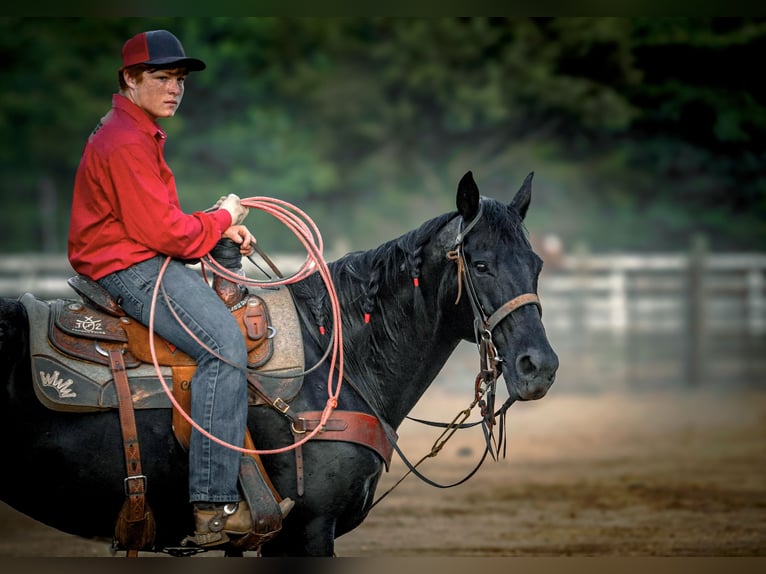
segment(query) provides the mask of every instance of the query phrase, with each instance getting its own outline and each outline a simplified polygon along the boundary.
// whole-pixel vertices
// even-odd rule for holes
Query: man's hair
[[[183,66],[179,67],[175,62],[174,64],[165,66],[153,66],[145,64],[138,64],[131,66],[121,68],[118,72],[118,78],[120,91],[126,91],[128,88],[124,78],[124,72],[126,73],[138,83],[143,82],[143,72],[147,71],[151,72],[162,69],[187,69]]]
[[[143,79],[142,76],[144,71],[151,69],[147,64],[138,64],[131,66],[121,68],[118,72],[118,78],[120,90],[124,91],[128,89],[128,86],[124,78],[124,73],[127,73],[128,76],[134,79],[137,83],[141,83]]]

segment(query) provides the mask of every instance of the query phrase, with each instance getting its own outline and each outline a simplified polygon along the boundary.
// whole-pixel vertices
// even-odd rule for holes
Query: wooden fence
[[[578,388],[678,383],[696,385],[712,381],[734,381],[749,385],[766,383],[766,254],[711,254],[698,247],[687,253],[603,255],[582,253],[566,256],[546,268],[539,284],[546,329],[562,363],[558,383]],[[74,273],[65,257],[31,254],[0,257],[0,296],[16,297],[28,290],[41,298],[74,297],[65,280]],[[302,262],[303,258],[274,256],[285,273],[292,273]]]
[[[562,359],[562,371],[568,372],[578,388],[590,386],[602,388],[606,384],[628,385],[681,383],[691,387],[707,383],[734,385],[766,385],[766,254],[710,254],[698,243],[689,253],[676,254],[572,255],[564,258],[541,278],[540,293],[544,308],[546,329]]]
[[[589,255],[565,257],[560,267],[545,274],[541,280],[540,291],[546,310],[546,327],[565,331],[654,332],[669,332],[686,334],[693,330],[711,333],[732,333],[746,332],[753,335],[766,334],[766,254],[723,254],[707,255],[698,259],[689,254],[663,255]]]

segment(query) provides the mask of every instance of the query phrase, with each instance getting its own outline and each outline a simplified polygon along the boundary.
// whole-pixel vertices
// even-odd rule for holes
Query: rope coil
[[[323,240],[315,223],[301,210],[288,202],[274,198],[258,196],[240,200],[243,206],[259,210],[272,216],[282,223],[296,236],[307,251],[307,257],[297,272],[291,276],[277,279],[257,280],[246,277],[234,272],[222,265],[208,254],[200,260],[214,273],[239,284],[256,287],[277,287],[299,282],[316,272],[320,274],[326,286],[331,304],[334,327],[332,331],[332,350],[327,384],[328,398],[318,426],[300,440],[282,448],[266,450],[248,449],[238,445],[233,445],[214,436],[205,430],[188,415],[174,397],[160,370],[154,343],[154,324],[157,300],[163,276],[172,258],[167,258],[161,268],[153,291],[149,324],[149,341],[153,364],[165,392],[174,407],[201,435],[222,446],[246,454],[276,454],[295,449],[310,440],[323,429],[332,412],[336,407],[343,380],[343,346],[340,304],[329,269],[323,257]],[[335,377],[338,381],[333,385]]]

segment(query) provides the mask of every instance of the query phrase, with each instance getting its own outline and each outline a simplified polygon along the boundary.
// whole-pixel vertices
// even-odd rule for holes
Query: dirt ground
[[[544,400],[514,405],[509,411],[507,459],[496,462],[488,460],[476,475],[461,487],[445,490],[433,488],[410,476],[373,509],[363,526],[337,540],[337,555],[347,557],[463,557],[554,556],[639,557],[647,556],[700,557],[766,556],[766,391],[738,391],[727,394],[720,390],[581,394],[554,390]],[[2,504],[0,508],[0,557],[57,557],[110,556],[108,544],[71,537],[32,521]],[[431,477],[443,481],[457,480],[473,467],[483,445],[479,430],[459,431],[439,455],[420,467]],[[447,421],[468,404],[471,398],[431,389],[412,414]],[[407,422],[400,428],[401,446],[412,460],[422,458],[440,431]],[[401,477],[405,469],[396,456],[390,472],[384,475],[378,492],[383,492]]]

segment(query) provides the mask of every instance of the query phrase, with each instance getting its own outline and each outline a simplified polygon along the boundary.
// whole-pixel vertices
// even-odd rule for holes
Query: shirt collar
[[[162,141],[166,140],[167,136],[166,132],[139,107],[126,97],[120,94],[114,94],[112,100],[112,105],[114,109],[121,110],[128,114],[131,118],[135,120],[139,128],[158,140]]]

